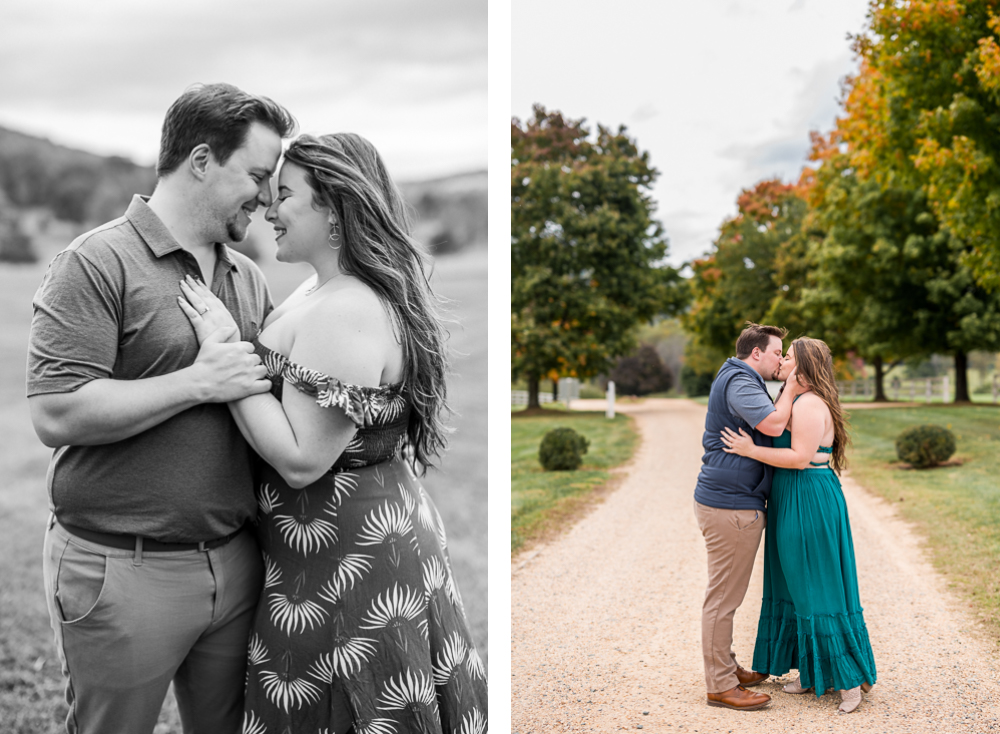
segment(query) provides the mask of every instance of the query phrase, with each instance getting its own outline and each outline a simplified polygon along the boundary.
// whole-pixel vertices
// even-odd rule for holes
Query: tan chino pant
[[[732,650],[734,614],[744,600],[752,573],[755,558],[766,522],[766,513],[762,511],[721,509],[703,505],[695,501],[695,514],[706,543],[708,566],[708,585],[703,606],[702,625],[702,642],[707,693],[717,693],[729,690],[738,685],[736,656]]]
[[[67,685],[67,734],[152,734],[169,686],[172,681],[185,734],[237,734],[241,728],[248,639],[263,579],[263,565],[253,533],[245,530],[223,546],[205,551],[147,552],[109,548],[71,535],[51,517],[44,545],[43,574],[51,622]]]

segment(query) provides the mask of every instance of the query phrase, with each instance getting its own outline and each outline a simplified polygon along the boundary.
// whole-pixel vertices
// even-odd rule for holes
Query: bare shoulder
[[[394,344],[390,320],[382,302],[370,288],[360,282],[346,284],[310,304],[308,312],[301,317],[290,356],[293,361],[336,377],[350,384],[369,386],[379,386],[390,348]]]
[[[387,311],[378,295],[367,284],[352,278],[341,287],[324,294],[322,298],[315,301],[310,310],[310,323],[328,332],[332,331],[343,333],[362,332],[370,334],[380,332],[390,324]]]
[[[829,414],[829,408],[823,399],[815,393],[811,391],[802,394],[795,402],[792,409],[793,415],[806,415],[820,417]]]

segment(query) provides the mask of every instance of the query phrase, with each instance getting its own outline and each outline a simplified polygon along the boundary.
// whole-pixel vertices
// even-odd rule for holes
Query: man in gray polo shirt
[[[270,179],[295,120],[281,106],[223,83],[191,87],[168,110],[163,128],[156,189],[150,198],[135,196],[124,216],[79,237],[52,261],[35,298],[28,359],[28,397],[36,433],[54,452],[47,479],[52,514],[45,540],[44,577],[50,616],[67,683],[67,731],[91,734],[141,734],[153,731],[169,684],[173,681],[185,732],[234,733],[240,729],[248,634],[262,582],[261,558],[247,523],[255,514],[250,452],[225,403],[270,389],[265,370],[246,339],[255,336],[272,306],[262,274],[252,261],[225,246],[243,239],[253,210],[271,205]],[[218,332],[199,349],[195,335],[178,303],[180,281],[188,274],[207,282],[237,320],[241,334]]]
[[[781,435],[790,417],[793,399],[806,389],[790,378],[776,405],[771,402],[764,380],[775,379],[782,359],[782,338],[787,334],[783,328],[748,323],[736,341],[736,357],[726,360],[712,384],[706,416],[703,463],[694,493],[695,514],[706,543],[708,563],[708,585],[703,606],[702,642],[708,705],[751,711],[768,706],[771,697],[747,690],[769,676],[741,668],[732,649],[734,614],[745,597],[766,519],[766,501],[770,492],[772,468],[754,460],[725,452],[721,439],[722,428],[743,429],[759,445],[771,446],[771,437]]]

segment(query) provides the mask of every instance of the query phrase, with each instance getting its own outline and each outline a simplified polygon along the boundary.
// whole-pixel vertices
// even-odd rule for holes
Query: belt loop
[[[207,548],[206,547],[206,542],[204,541],[199,541],[198,546],[199,553],[200,552],[206,552]]]
[[[135,549],[133,563],[134,566],[142,566],[143,537],[136,535]]]

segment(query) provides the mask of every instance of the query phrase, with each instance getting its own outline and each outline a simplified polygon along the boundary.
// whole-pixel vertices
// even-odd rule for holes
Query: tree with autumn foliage
[[[850,338],[869,354],[909,356],[933,352],[954,354],[956,372],[956,401],[968,401],[967,355],[970,350],[1000,348],[1000,304],[996,288],[1000,281],[995,265],[1000,257],[1000,178],[994,161],[1000,152],[1000,101],[991,90],[1000,59],[994,35],[998,27],[995,2],[911,2],[870,4],[867,31],[853,40],[860,64],[859,73],[846,82],[842,116],[817,157],[821,162],[811,202],[832,233],[820,252],[817,277],[826,275],[819,293],[826,298],[827,312],[849,326]]]
[[[995,291],[1000,285],[1000,3],[996,0],[947,1],[912,0],[904,3],[871,3],[866,32],[855,39],[854,46],[861,62],[861,72],[852,92],[850,119],[845,120],[846,140],[864,140],[863,154],[856,157],[863,174],[885,182],[901,181],[923,190],[936,219],[964,244],[962,256],[980,285]]]
[[[807,326],[795,305],[806,276],[805,259],[808,235],[802,226],[807,207],[796,186],[769,179],[741,193],[737,201],[738,213],[723,223],[712,250],[706,257],[693,262],[691,283],[693,306],[682,318],[683,325],[694,336],[687,346],[685,365],[688,373],[713,376],[726,358],[732,355],[736,340],[748,320],[785,326],[793,336],[803,332]]]
[[[528,382],[529,408],[538,406],[538,384],[542,378],[591,377],[608,370],[614,358],[628,353],[635,347],[635,326],[659,314],[673,315],[686,303],[686,286],[675,269],[662,264],[668,249],[660,224],[652,218],[655,206],[648,190],[658,174],[623,126],[616,132],[599,124],[593,136],[582,120],[572,120],[536,104],[531,120],[512,119],[511,220],[512,377],[523,377]]]

